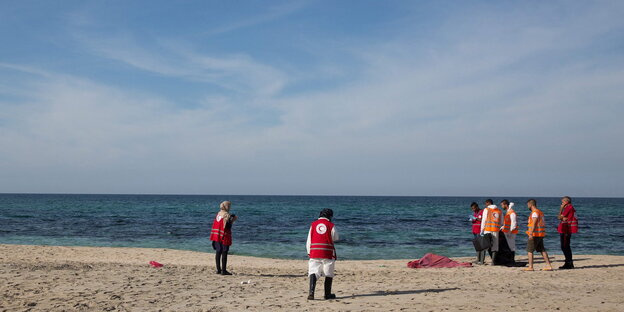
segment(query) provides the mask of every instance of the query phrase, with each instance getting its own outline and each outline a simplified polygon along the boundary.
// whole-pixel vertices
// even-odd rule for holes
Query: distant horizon
[[[491,198],[493,199],[504,198],[560,198],[564,196],[570,196],[572,199],[577,198],[582,198],[586,199],[597,198],[624,199],[624,197],[608,196],[573,196],[569,195],[553,196],[546,196],[542,195],[538,196],[520,195],[491,195],[487,196],[477,195],[352,195],[348,194],[344,195],[334,194],[207,194],[159,193],[55,193],[21,192],[16,193],[4,192],[0,192],[0,195],[109,195],[114,196],[118,195],[123,196],[204,196],[221,196],[225,197],[230,196],[268,196],[283,197],[461,197],[472,198],[477,197],[485,199]]]

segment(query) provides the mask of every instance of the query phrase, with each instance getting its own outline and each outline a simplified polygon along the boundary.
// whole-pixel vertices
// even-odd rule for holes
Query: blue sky
[[[224,194],[470,195],[497,196],[624,196],[624,127],[619,119],[624,113],[624,3],[620,1],[471,1],[310,1],[2,1],[0,24],[0,192]]]

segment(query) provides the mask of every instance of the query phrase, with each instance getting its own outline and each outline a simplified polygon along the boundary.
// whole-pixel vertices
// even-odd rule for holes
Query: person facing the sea
[[[532,211],[528,219],[528,228],[526,232],[528,236],[527,250],[528,254],[528,267],[522,270],[527,271],[533,271],[533,251],[541,252],[541,253],[547,265],[542,271],[552,271],[552,267],[546,250],[544,246],[543,240],[546,234],[546,230],[544,216],[543,212],[538,209],[535,199],[529,199],[527,202],[527,207]]]
[[[233,275],[227,271],[227,260],[229,249],[232,244],[232,234],[231,230],[233,223],[237,220],[237,216],[229,213],[231,206],[231,201],[223,201],[220,205],[220,210],[217,214],[213,222],[210,238],[213,248],[216,252],[215,259],[217,274],[226,275]]]
[[[477,238],[480,233],[481,224],[482,220],[483,210],[481,210],[476,202],[472,202],[470,207],[474,214],[469,218],[472,224],[472,228],[473,238]],[[476,264],[484,264],[485,258],[485,250],[477,251],[477,257]]]
[[[488,199],[484,202],[486,207],[483,212],[483,216],[480,229],[480,234],[482,235],[490,233],[492,236],[492,245],[489,250],[490,255],[492,260],[492,264],[496,264],[496,258],[498,251],[498,238],[499,230],[502,224],[502,213],[500,209],[494,204],[492,199]]]
[[[515,243],[516,235],[518,232],[517,217],[516,213],[513,209],[514,203],[510,203],[507,199],[503,199],[500,204],[502,208],[506,211],[504,218],[504,223],[502,228],[501,226],[501,230],[504,234],[508,245],[512,253],[512,263],[515,262],[515,257],[516,247]]]
[[[560,239],[561,249],[565,257],[565,264],[558,269],[572,269],[574,268],[572,256],[571,244],[571,235],[578,232],[578,223],[575,209],[572,204],[570,196],[565,196],[561,198],[560,211],[558,217],[560,223],[558,227],[558,231],[560,234]]]
[[[334,242],[339,239],[337,230],[331,220],[333,216],[333,209],[323,209],[320,213],[319,218],[311,224],[308,235],[306,246],[309,259],[308,273],[310,280],[308,300],[313,300],[317,280],[322,276],[325,276],[324,289],[324,299],[334,299],[337,297],[331,291],[334,274],[334,270],[336,257]]]

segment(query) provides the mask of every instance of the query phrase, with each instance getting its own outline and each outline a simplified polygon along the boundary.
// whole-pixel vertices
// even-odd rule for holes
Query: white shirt
[[[307,253],[310,254],[311,238],[311,234],[312,228],[311,226],[308,234],[307,241],[306,245]],[[339,240],[339,236],[335,226],[332,229],[331,233],[332,241],[335,242]],[[328,221],[330,220],[321,216],[319,219],[324,219]]]

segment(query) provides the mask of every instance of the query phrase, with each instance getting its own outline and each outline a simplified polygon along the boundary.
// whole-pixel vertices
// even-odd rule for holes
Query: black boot
[[[492,265],[498,265],[497,256],[498,252],[497,251],[493,251],[491,255],[492,263]]]
[[[331,299],[335,299],[336,297],[336,295],[331,293],[333,278],[329,277],[325,277],[324,287],[325,293],[324,297],[326,300]]]
[[[487,251],[484,250],[480,251],[479,258],[479,264],[483,265],[484,263],[485,265],[485,256],[486,252]]]
[[[215,259],[217,272],[215,273],[220,274],[222,273],[220,259],[221,261],[221,253],[217,252],[215,255]]]
[[[222,256],[222,269],[221,274],[224,275],[232,275],[232,273],[231,273],[226,270],[227,266],[227,258],[228,254],[227,253],[223,253]]]
[[[514,264],[515,264],[515,251],[513,251],[512,254],[511,263]]]
[[[314,295],[316,284],[317,279],[315,274],[311,274],[310,276],[309,289],[309,295],[307,299],[310,300],[314,300]]]

